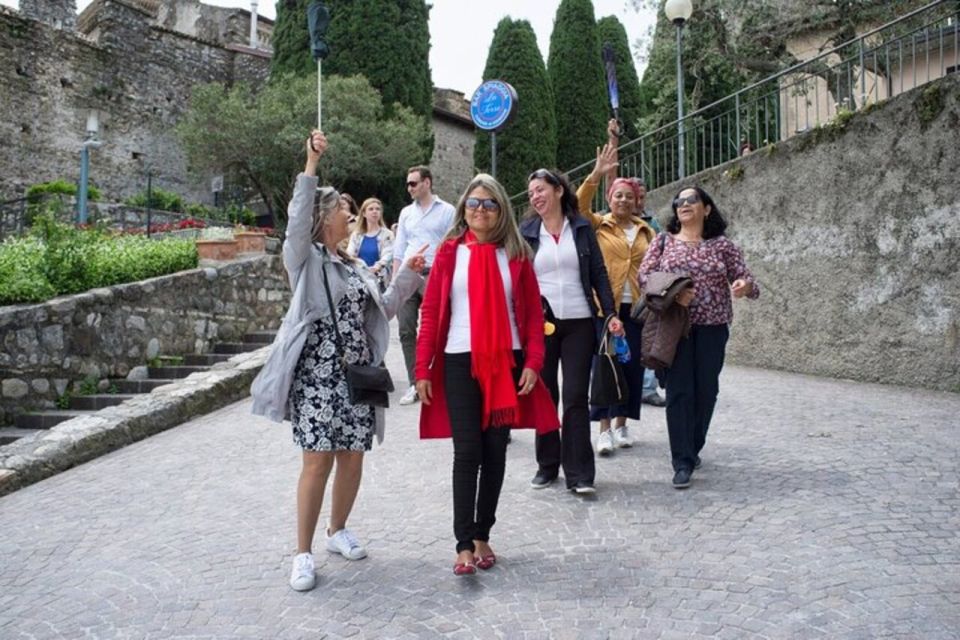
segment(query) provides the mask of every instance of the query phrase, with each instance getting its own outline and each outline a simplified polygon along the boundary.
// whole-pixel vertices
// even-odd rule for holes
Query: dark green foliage
[[[149,203],[149,208],[156,210],[174,212],[184,212],[184,203],[182,197],[178,194],[157,188],[153,188],[150,193],[150,202],[148,203],[147,191],[145,190],[134,196],[126,198],[123,202],[130,206],[146,208]]]
[[[113,236],[96,229],[81,230],[56,222],[49,216],[40,216],[35,222],[32,235],[0,243],[0,305],[39,302],[58,295],[81,292],[93,288],[134,281],[197,267],[197,256],[194,241],[174,239],[155,241],[142,236]]]
[[[557,164],[560,169],[567,170],[595,159],[597,146],[606,140],[606,125],[610,111],[593,7],[591,0],[562,0],[558,8],[551,37],[548,70],[553,89],[557,124]]]
[[[641,132],[635,127],[642,114],[641,104],[640,85],[634,60],[632,56],[626,31],[621,22],[614,16],[607,16],[597,21],[598,37],[602,47],[606,41],[613,45],[616,56],[616,64],[620,101],[620,117],[624,124],[624,131],[621,137],[621,143],[637,138]]]
[[[271,77],[275,78],[287,74],[306,75],[316,70],[316,65],[310,56],[310,44],[306,16],[306,8],[311,0],[277,0],[276,5],[276,19],[272,36],[273,55],[271,61]]]
[[[510,195],[526,190],[526,176],[539,167],[554,167],[556,163],[556,124],[552,93],[548,77],[532,26],[525,20],[513,20],[508,17],[502,19],[496,28],[483,75],[484,80],[498,79],[510,83],[518,92],[518,110],[510,124],[497,135],[498,158],[497,176]],[[474,164],[484,172],[490,169],[490,133],[478,131],[474,155]]]
[[[331,18],[326,38],[332,52],[323,62],[323,74],[347,76],[363,74],[380,93],[389,113],[394,102],[410,107],[416,114],[428,116],[432,110],[432,86],[428,59],[430,46],[428,23],[429,8],[423,0],[327,0]],[[316,64],[310,56],[306,17],[306,10],[309,0],[279,0],[273,40],[274,52],[271,71],[273,77],[287,72],[303,76],[316,71]]]
[[[43,200],[43,196],[56,194],[60,195],[77,196],[78,184],[61,179],[52,181],[43,183],[34,184],[27,188],[26,197],[30,203],[37,203]],[[101,192],[97,187],[88,184],[88,200],[92,202],[98,201],[101,196]]]
[[[396,0],[390,3],[379,0],[332,0],[328,5],[332,16],[327,39],[331,47],[331,54],[324,62],[324,73],[346,76],[361,74],[367,77],[373,87],[379,91],[388,110],[394,102],[410,107],[418,115],[429,116],[432,110],[432,86],[428,59],[430,43],[428,24],[429,9],[423,0]]]

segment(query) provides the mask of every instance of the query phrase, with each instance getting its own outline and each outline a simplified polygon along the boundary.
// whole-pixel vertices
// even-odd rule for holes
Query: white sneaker
[[[616,427],[614,430],[613,440],[617,447],[622,448],[629,448],[633,446],[634,442],[628,431],[628,427],[625,425],[620,427]]]
[[[420,400],[415,386],[410,386],[407,392],[400,398],[399,404],[404,406],[412,404]]]
[[[354,535],[348,529],[344,528],[336,532],[332,536],[328,535],[326,541],[327,550],[333,553],[338,553],[348,560],[357,560],[367,557],[367,552]]]
[[[293,566],[290,579],[290,586],[297,591],[307,591],[313,589],[316,583],[316,576],[314,559],[311,553],[305,552],[295,556],[293,560]]]
[[[601,432],[598,438],[597,445],[597,451],[600,456],[608,456],[614,451],[614,443],[611,430],[607,430]]]

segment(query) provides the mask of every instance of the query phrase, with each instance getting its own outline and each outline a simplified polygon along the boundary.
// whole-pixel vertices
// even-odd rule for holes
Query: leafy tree
[[[512,121],[497,136],[497,177],[511,195],[526,189],[526,176],[533,170],[540,167],[554,167],[556,163],[556,124],[552,92],[542,56],[537,45],[535,32],[528,21],[505,17],[499,23],[494,34],[483,75],[484,80],[502,80],[512,85],[518,93],[517,111]],[[490,171],[491,146],[489,133],[478,131],[474,154],[475,165],[485,171]]]
[[[620,116],[624,124],[623,141],[634,139],[641,134],[636,125],[642,115],[640,85],[625,28],[615,16],[608,16],[598,20],[597,25],[599,39],[602,47],[604,43],[608,42],[613,46],[616,59],[616,66],[620,103]]]
[[[557,124],[557,163],[561,169],[567,170],[595,158],[596,146],[604,141],[609,110],[605,79],[592,2],[588,0],[562,0],[557,11],[550,43],[548,70],[553,89]]]
[[[247,86],[240,84],[228,88],[216,83],[199,86],[194,90],[189,110],[177,130],[193,171],[208,172],[235,171],[246,179],[274,216],[283,211],[291,195],[293,179],[304,162],[303,143],[316,120],[315,75],[303,77],[284,76],[266,86],[259,94],[253,94]],[[396,106],[391,116],[385,116],[380,94],[361,76],[344,77],[332,76],[325,79],[324,128],[331,144],[320,165],[322,182],[336,185],[363,197],[380,192],[390,186],[421,153],[426,130],[424,119],[405,107]]]

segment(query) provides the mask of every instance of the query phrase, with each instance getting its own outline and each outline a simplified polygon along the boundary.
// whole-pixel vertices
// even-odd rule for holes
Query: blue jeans
[[[643,377],[642,396],[645,398],[658,392],[658,382],[655,373],[652,369],[645,369]]]

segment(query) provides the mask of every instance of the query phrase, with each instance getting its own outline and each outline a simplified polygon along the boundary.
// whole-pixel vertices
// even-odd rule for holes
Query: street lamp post
[[[691,15],[693,10],[692,0],[667,0],[664,7],[664,12],[667,18],[675,25],[677,46],[676,54],[677,82],[678,144],[678,179],[685,178],[685,144],[684,113],[683,102],[684,98],[683,85],[682,54],[682,28]]]
[[[97,136],[99,127],[99,116],[98,111],[94,110],[89,112],[86,127],[86,138],[82,144],[81,149],[81,160],[80,181],[78,197],[78,220],[80,224],[85,224],[87,220],[88,180],[89,176],[89,154],[91,148],[98,148],[102,145],[102,141],[97,140]]]

